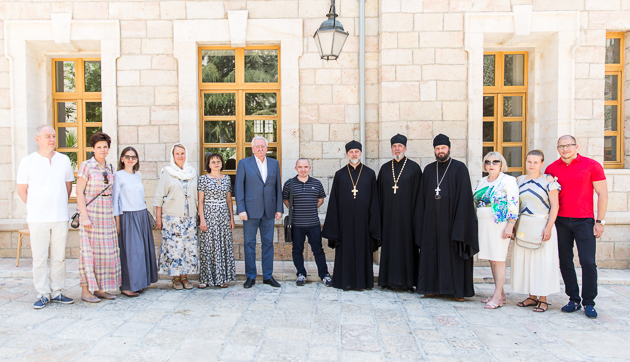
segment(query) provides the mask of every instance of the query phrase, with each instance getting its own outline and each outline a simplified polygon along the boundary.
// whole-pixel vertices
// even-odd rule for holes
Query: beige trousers
[[[28,223],[31,244],[33,268],[33,280],[35,288],[38,293],[38,298],[45,296],[49,298],[57,297],[61,292],[65,284],[66,272],[65,251],[68,232],[68,221],[61,222],[42,222],[44,223],[32,222]],[[51,266],[49,271],[48,264],[49,248],[50,252]]]

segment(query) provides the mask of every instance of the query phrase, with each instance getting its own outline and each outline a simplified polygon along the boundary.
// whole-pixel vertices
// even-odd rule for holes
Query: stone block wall
[[[320,60],[312,36],[325,18],[330,2],[326,0],[74,1],[18,1],[0,0],[0,221],[12,218],[18,223],[24,216],[15,192],[15,174],[17,167],[13,126],[10,63],[4,56],[5,22],[17,20],[51,20],[56,13],[72,13],[72,19],[86,21],[117,20],[120,28],[120,56],[116,59],[117,147],[112,154],[127,146],[134,146],[139,152],[148,205],[155,191],[159,170],[169,162],[171,145],[182,138],[179,79],[180,66],[174,55],[174,22],[183,20],[227,19],[227,11],[248,10],[248,19],[301,19],[303,26],[303,53],[296,65],[299,75],[299,156],[312,159],[313,174],[329,192],[335,171],[345,164],[344,144],[351,139],[359,139],[358,1],[354,0],[337,0],[338,19],[350,34],[339,59],[328,62]],[[515,6],[530,5],[533,12],[576,12],[579,22],[579,42],[574,50],[574,64],[559,64],[558,67],[573,67],[571,93],[562,93],[563,101],[571,102],[571,119],[563,119],[577,138],[582,154],[603,161],[605,40],[606,31],[630,31],[630,0],[494,0],[480,1],[458,0],[366,0],[366,153],[368,166],[376,169],[391,156],[388,139],[397,132],[408,136],[408,155],[423,166],[433,161],[432,138],[440,132],[451,136],[452,156],[469,163],[478,158],[469,151],[471,135],[480,131],[469,126],[475,115],[470,105],[471,59],[466,47],[466,14],[501,13],[509,23]],[[626,170],[607,170],[610,197],[606,231],[599,243],[598,260],[602,267],[629,267],[630,227],[630,125],[625,130]],[[14,256],[18,229],[0,231],[0,256]],[[630,119],[630,80],[624,82],[625,110],[624,119]],[[78,245],[75,234],[71,233],[68,257],[76,257]],[[531,149],[542,136],[533,128],[527,138]],[[529,122],[539,122],[531,111]],[[630,52],[626,51],[626,63],[630,64]],[[630,39],[626,39],[626,49],[630,49]],[[41,123],[51,118],[42,115]],[[319,210],[326,212],[327,202]],[[552,103],[549,112],[557,111]],[[242,246],[236,254],[242,257]],[[530,63],[540,58],[531,56]]]

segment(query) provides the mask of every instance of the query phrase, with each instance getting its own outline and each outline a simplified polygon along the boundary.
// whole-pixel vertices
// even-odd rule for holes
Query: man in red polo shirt
[[[566,134],[558,139],[557,148],[561,158],[557,160],[548,166],[545,173],[557,177],[562,188],[559,195],[559,212],[555,223],[557,230],[560,267],[565,286],[565,291],[571,300],[562,308],[562,312],[574,312],[584,306],[586,316],[590,318],[597,318],[594,300],[597,294],[596,238],[600,238],[604,231],[604,220],[608,199],[606,178],[602,166],[596,161],[578,154],[578,147],[575,137]],[[578,249],[579,259],[582,270],[582,294],[581,298],[573,261],[573,250],[574,240]],[[593,191],[598,194],[597,213],[597,219],[594,219],[593,202]]]

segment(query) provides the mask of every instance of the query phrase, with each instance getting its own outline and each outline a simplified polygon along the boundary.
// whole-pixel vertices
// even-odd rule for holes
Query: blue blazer
[[[273,218],[276,212],[283,212],[281,175],[280,174],[279,164],[277,160],[267,157],[267,178],[265,183],[263,183],[261,174],[258,168],[255,156],[251,156],[240,160],[237,167],[237,171],[235,183],[235,197],[237,208],[237,213],[247,212],[248,219],[253,219],[262,218],[265,213],[268,218]]]

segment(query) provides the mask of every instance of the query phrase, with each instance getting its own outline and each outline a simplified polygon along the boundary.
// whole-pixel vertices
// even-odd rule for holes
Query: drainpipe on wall
[[[359,4],[359,76],[360,80],[359,89],[360,115],[360,141],[363,147],[364,152],[362,152],[361,161],[365,164],[367,149],[366,140],[365,107],[365,0],[358,0]]]

